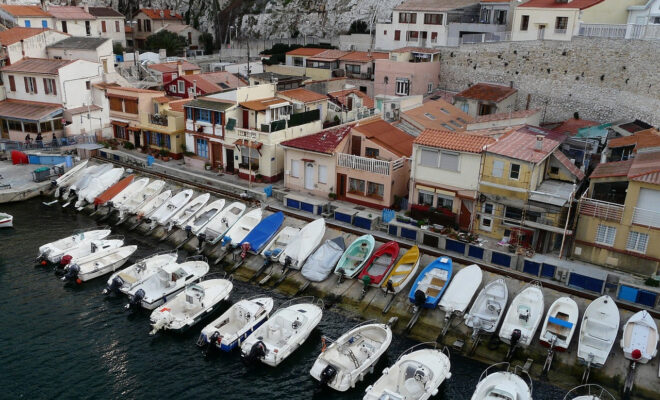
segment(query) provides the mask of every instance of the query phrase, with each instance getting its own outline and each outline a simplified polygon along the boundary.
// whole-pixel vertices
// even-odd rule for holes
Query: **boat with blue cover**
[[[247,235],[240,243],[241,250],[243,250],[241,256],[245,259],[245,254],[249,251],[255,253],[259,253],[266,243],[268,243],[279,230],[284,220],[284,215],[281,211],[270,215],[259,222]]]
[[[338,262],[336,267],[334,273],[340,276],[340,281],[342,277],[352,278],[361,271],[365,264],[369,259],[375,247],[375,241],[372,235],[367,234],[357,238],[354,242],[350,244]]]
[[[420,274],[415,281],[410,291],[409,296],[409,301],[419,307],[431,309],[436,308],[452,276],[452,259],[448,257],[439,257],[428,265]]]

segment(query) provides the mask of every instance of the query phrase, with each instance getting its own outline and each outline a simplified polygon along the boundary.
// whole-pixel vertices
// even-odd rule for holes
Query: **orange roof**
[[[15,27],[4,31],[0,31],[0,45],[6,46],[34,36],[39,34],[47,30],[51,30],[48,28],[33,28],[19,27]]]
[[[76,61],[77,60],[61,60],[37,58],[24,58],[13,64],[1,68],[0,70],[4,72],[19,72],[41,74],[57,75],[60,68],[61,68]]]
[[[379,118],[371,118],[371,119],[360,121],[357,125],[353,127],[353,130],[363,134],[366,138],[388,150],[400,157],[404,156],[409,157],[412,155],[412,147],[415,137],[397,128],[391,124]]]
[[[379,52],[371,52],[357,51],[353,51],[341,57],[340,56],[340,60],[344,61],[367,62],[378,59],[389,59],[389,53]]]
[[[555,8],[578,9],[582,10],[591,7],[604,1],[605,0],[574,0],[566,2],[559,2],[556,0],[530,0],[527,2],[518,6],[520,7],[549,8]]]
[[[48,13],[52,16],[58,19],[69,20],[93,20],[97,18],[86,11],[83,8],[74,6],[49,6]]]
[[[483,151],[485,146],[494,143],[496,139],[486,136],[473,135],[465,133],[450,132],[430,129],[426,129],[414,141],[415,144],[463,152],[479,153]]]
[[[164,63],[152,64],[148,65],[148,69],[149,68],[162,73],[172,72],[176,72],[178,69],[178,63],[180,62],[182,63],[183,71],[201,70],[201,68],[197,65],[189,62],[185,60],[179,60],[181,61],[168,62]]]
[[[304,103],[316,102],[327,99],[326,95],[322,95],[312,91],[302,88],[297,88],[278,92],[278,94],[294,100],[300,101]]]
[[[516,93],[517,89],[506,86],[483,83],[478,83],[463,91],[455,95],[455,98],[461,98],[474,99],[493,102],[498,102],[503,100]]]
[[[498,154],[503,156],[536,164],[542,161],[549,155],[555,151],[566,138],[563,134],[553,132],[537,127],[526,125],[503,136],[495,143],[488,148],[488,153]],[[537,139],[541,139],[541,148],[537,149]]]
[[[654,147],[660,147],[660,133],[657,129],[651,128],[652,129],[643,130],[629,136],[614,138],[609,140],[607,147],[612,148],[622,147],[635,146],[635,149]]]
[[[331,50],[326,50],[313,56],[309,58],[309,60],[326,61],[332,61],[337,60],[349,53],[349,52],[333,49],[329,49]]]
[[[256,111],[263,111],[267,109],[271,106],[281,104],[287,103],[289,101],[275,97],[266,98],[239,103],[240,106],[244,108]]]
[[[346,105],[346,98],[349,94],[354,93],[363,100],[363,106],[369,108],[374,108],[374,100],[366,94],[362,92],[356,88],[347,89],[328,93],[328,97],[329,97],[342,105]]]
[[[587,120],[571,118],[561,123],[558,127],[552,129],[552,131],[567,134],[571,136],[575,136],[580,129],[587,127],[595,126],[599,125],[599,122]]]
[[[139,10],[151,19],[158,20],[184,20],[181,14],[176,13],[171,10],[163,10],[157,9],[143,8]],[[161,13],[163,14],[161,17]]]
[[[314,48],[300,47],[302,48],[295,49],[285,53],[286,55],[295,56],[307,56],[307,57],[316,55],[321,53],[325,51],[327,49],[318,48]]]
[[[0,102],[0,117],[8,117],[14,119],[19,119],[38,120],[64,108],[61,104],[47,103],[32,101],[7,99]]]
[[[558,149],[553,152],[553,156],[565,167],[576,177],[581,181],[585,176],[584,172],[577,167],[574,163],[569,160],[567,156]]]
[[[13,16],[18,17],[50,17],[50,15],[38,6],[34,5],[11,5],[1,4],[0,7]]]
[[[602,178],[623,176],[627,176],[633,161],[632,159],[630,160],[602,163],[596,166],[593,172],[591,173],[590,178]]]
[[[179,112],[183,112],[184,110],[183,106],[184,107],[188,102],[192,101],[192,99],[182,99],[184,100],[179,100],[169,101],[169,106],[171,110]]]
[[[209,80],[201,74],[197,74],[193,75],[183,75],[178,77],[177,80],[183,80],[187,82],[192,85],[193,84],[200,90],[206,94],[207,93],[219,92],[223,91],[223,88]]]
[[[431,100],[424,103],[420,106],[403,112],[404,118],[409,120],[424,129],[432,129],[450,131],[463,131],[467,128],[467,124],[473,121],[473,118],[461,110],[442,99]]]
[[[599,164],[594,170],[589,178],[601,178],[624,177],[630,180],[653,184],[660,185],[660,159],[657,152],[644,152],[629,160],[604,163]]]

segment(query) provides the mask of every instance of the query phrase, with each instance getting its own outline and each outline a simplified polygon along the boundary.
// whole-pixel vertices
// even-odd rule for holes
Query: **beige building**
[[[135,15],[134,20],[137,21],[136,25],[132,27],[133,43],[136,48],[143,48],[147,37],[167,26],[180,25],[185,25],[183,21],[183,16],[170,10],[143,8]]]
[[[54,30],[39,28],[33,28],[15,27],[4,31],[0,31],[0,44],[2,47],[2,65],[8,65],[17,62],[25,57],[36,58],[47,58],[46,47],[61,40],[68,38],[70,36]]]
[[[511,87],[486,83],[478,83],[459,93],[454,96],[454,105],[472,117],[476,117],[480,116],[514,111],[517,98],[517,89]]]

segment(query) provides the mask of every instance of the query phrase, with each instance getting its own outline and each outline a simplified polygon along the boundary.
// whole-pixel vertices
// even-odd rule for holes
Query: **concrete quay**
[[[43,182],[33,182],[32,172],[43,165],[30,164],[12,165],[11,161],[0,162],[0,204],[21,201],[33,198],[43,194],[47,192],[51,184],[50,179]]]

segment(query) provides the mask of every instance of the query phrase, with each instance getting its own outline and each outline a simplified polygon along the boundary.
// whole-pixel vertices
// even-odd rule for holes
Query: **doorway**
[[[213,169],[214,168],[221,168],[222,166],[222,144],[213,142],[211,142],[212,158]]]
[[[249,110],[243,110],[243,116],[242,127],[245,129],[249,129]]]
[[[351,154],[355,156],[360,156],[361,154],[361,136],[359,136],[353,135],[351,141],[352,139],[351,146]]]
[[[305,189],[309,190],[313,190],[314,188],[313,175],[314,177],[314,164],[310,162],[309,162],[305,164],[304,181],[304,185]]]
[[[134,137],[135,147],[141,147],[140,134],[140,132],[138,131],[134,131],[133,133]]]
[[[543,40],[545,36],[545,33],[546,25],[539,25],[538,30],[538,38],[539,40]]]
[[[226,148],[226,172],[229,173],[234,173],[234,153],[233,148]]]
[[[472,218],[472,214],[470,210],[471,207],[468,207],[468,200],[461,200],[461,204],[459,218],[459,225],[460,229],[465,230],[469,230],[470,225]]]
[[[346,194],[346,187],[347,175],[338,173],[337,176],[337,198],[340,200],[344,199]]]

